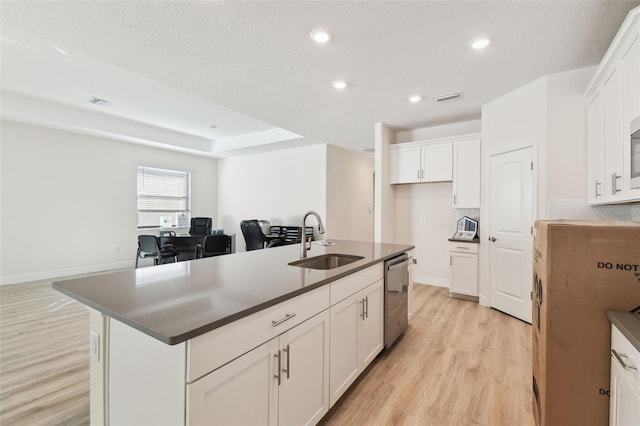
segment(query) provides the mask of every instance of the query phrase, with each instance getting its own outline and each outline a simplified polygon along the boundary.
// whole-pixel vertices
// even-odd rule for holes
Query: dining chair
[[[138,247],[136,257],[135,268],[138,268],[139,259],[153,258],[154,262],[154,265],[162,264],[164,259],[173,257],[175,262],[177,262],[179,253],[173,244],[160,245],[160,241],[158,237],[154,235],[138,235]]]

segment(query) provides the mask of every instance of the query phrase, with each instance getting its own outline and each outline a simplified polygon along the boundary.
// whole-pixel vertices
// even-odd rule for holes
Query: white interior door
[[[530,293],[532,285],[533,209],[533,146],[491,156],[489,173],[490,197],[489,203],[490,221],[489,225],[491,306],[510,315],[531,323],[531,306]]]

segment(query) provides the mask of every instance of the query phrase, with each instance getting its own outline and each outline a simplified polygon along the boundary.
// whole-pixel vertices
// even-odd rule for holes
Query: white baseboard
[[[412,274],[412,279],[414,283],[444,287],[449,287],[449,282],[447,278],[435,277],[428,276],[415,274]]]
[[[107,264],[86,266],[55,270],[32,273],[10,275],[0,277],[0,285],[5,285],[22,283],[36,281],[55,279],[70,277],[85,274],[110,271],[114,270],[134,267],[135,263],[134,261],[124,261],[120,262]]]

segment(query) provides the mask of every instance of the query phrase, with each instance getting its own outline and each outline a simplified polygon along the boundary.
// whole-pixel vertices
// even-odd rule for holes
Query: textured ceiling
[[[128,2],[2,2],[0,23],[73,52],[117,67],[166,87],[168,99],[175,90],[250,117],[246,133],[266,128],[255,123],[265,123],[302,135],[304,139],[272,144],[272,148],[314,143],[329,143],[356,149],[372,148],[374,123],[381,122],[398,129],[410,129],[480,118],[481,105],[544,75],[598,64],[629,10],[638,5],[640,1],[606,1],[489,1],[283,2],[134,1]],[[163,117],[164,126],[214,140],[225,135],[225,122],[219,121],[214,107],[206,123],[172,123],[169,113],[148,107],[144,117],[128,117],[134,120],[151,121],[154,114]],[[316,27],[330,28],[335,39],[322,47],[311,42],[309,34]],[[473,51],[468,44],[479,35],[489,36],[493,43],[484,51]],[[462,98],[438,105],[430,97],[454,91],[462,92]],[[339,93],[330,84],[339,77],[349,82],[349,88]],[[197,117],[207,117],[206,106],[194,101]],[[407,96],[416,93],[426,98],[419,104],[408,103]],[[107,74],[94,76],[116,86],[118,82]],[[231,123],[238,128],[226,136],[242,134],[242,123]],[[150,102],[139,94],[130,104]],[[181,103],[182,115],[188,115],[189,106]],[[220,129],[204,129],[210,123],[215,123]],[[153,96],[165,96],[161,90]]]

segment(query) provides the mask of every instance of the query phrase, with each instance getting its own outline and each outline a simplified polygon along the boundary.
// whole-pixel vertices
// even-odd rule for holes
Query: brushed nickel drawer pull
[[[285,317],[279,320],[273,320],[272,322],[272,326],[274,327],[283,323],[296,316],[295,312],[294,314],[286,314]]]
[[[611,349],[611,352],[621,365],[624,369],[637,370],[637,367],[632,365],[628,365],[624,362],[622,358],[627,358],[627,355],[623,353],[618,353],[615,349]]]

